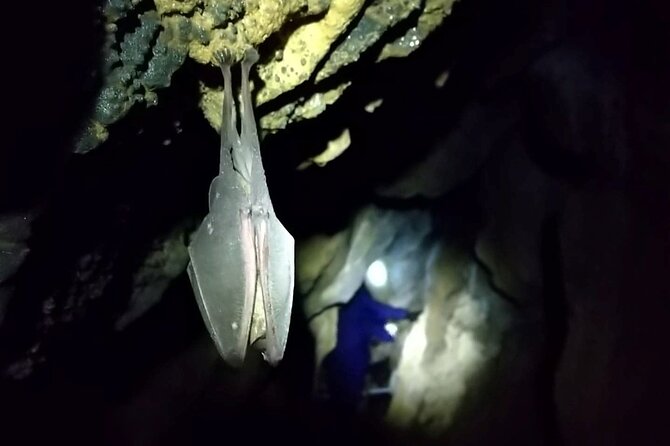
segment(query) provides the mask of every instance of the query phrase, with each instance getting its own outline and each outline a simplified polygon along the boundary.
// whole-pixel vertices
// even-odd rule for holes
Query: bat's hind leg
[[[224,173],[228,169],[232,168],[231,149],[239,140],[239,136],[237,130],[235,107],[235,101],[232,92],[231,67],[233,60],[232,54],[226,49],[216,52],[215,58],[219,65],[224,79],[224,97],[222,113],[222,119],[220,131],[221,139],[221,146],[220,173]]]
[[[241,66],[241,140],[254,147],[259,147],[258,137],[252,103],[249,81],[249,75],[251,67],[259,60],[259,55],[255,49],[249,48],[245,53]]]

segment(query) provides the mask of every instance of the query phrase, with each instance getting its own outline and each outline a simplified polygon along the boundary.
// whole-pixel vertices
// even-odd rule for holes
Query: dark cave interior
[[[663,405],[667,397],[664,323],[669,312],[663,284],[670,267],[670,210],[668,139],[669,25],[662,6],[595,0],[515,1],[461,0],[442,26],[411,56],[375,64],[370,56],[338,73],[331,81],[356,80],[343,97],[318,119],[299,122],[262,140],[264,163],[275,210],[296,240],[343,230],[364,204],[395,210],[420,209],[430,211],[440,229],[498,278],[493,287],[508,301],[541,320],[540,341],[528,340],[498,363],[533,362],[532,374],[491,387],[489,398],[467,398],[448,435],[425,439],[419,429],[398,432],[381,423],[379,417],[342,413],[313,399],[315,344],[296,290],[288,347],[283,362],[274,370],[252,356],[241,372],[227,368],[212,346],[184,271],[170,282],[155,305],[120,330],[117,321],[126,312],[135,283],[133,277],[157,236],[193,230],[207,211],[206,192],[216,172],[219,138],[197,109],[198,80],[218,84],[218,70],[187,60],[153,108],[136,107],[110,130],[109,140],[86,155],[71,155],[71,139],[90,107],[101,80],[91,76],[102,44],[98,10],[77,3],[41,5],[30,37],[39,43],[57,39],[59,48],[30,51],[12,45],[8,59],[21,68],[10,72],[9,84],[23,89],[9,99],[9,141],[0,155],[0,213],[29,212],[34,218],[28,243],[30,253],[9,283],[14,293],[0,319],[0,410],[8,429],[0,442],[12,445],[15,433],[24,444],[38,441],[107,444],[177,444],[241,439],[248,442],[289,441],[455,444],[664,444]],[[492,134],[479,161],[462,163],[467,176],[435,196],[379,194],[458,131],[477,142]],[[343,121],[351,131],[352,146],[328,166],[300,171],[295,168],[341,130]],[[506,280],[505,267],[522,276],[527,272],[524,242],[538,247],[533,279],[520,285]],[[435,89],[434,79],[448,68],[450,76],[444,88]],[[384,105],[372,115],[362,108],[382,96]],[[503,222],[485,237],[481,235],[497,217]],[[257,116],[278,105],[272,102],[259,107]],[[412,177],[419,191],[425,179]]]

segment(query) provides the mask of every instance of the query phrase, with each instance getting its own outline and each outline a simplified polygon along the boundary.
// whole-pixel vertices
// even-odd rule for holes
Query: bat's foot
[[[259,59],[259,55],[255,48],[251,47],[249,47],[245,52],[243,60],[243,64],[250,67],[251,66],[255,64]]]
[[[222,68],[227,67],[229,68],[234,62],[234,58],[230,49],[225,48],[215,52],[214,56],[217,62]]]

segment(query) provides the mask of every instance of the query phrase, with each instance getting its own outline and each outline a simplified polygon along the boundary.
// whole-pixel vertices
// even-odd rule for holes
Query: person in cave
[[[367,288],[363,284],[346,305],[340,306],[337,331],[337,341],[335,349],[325,357],[323,364],[325,382],[330,400],[335,406],[348,412],[354,411],[358,409],[362,400],[371,357],[370,347],[373,342],[391,342],[395,339],[385,328],[385,324],[390,320],[398,320],[408,317],[407,310],[395,308],[374,300]]]

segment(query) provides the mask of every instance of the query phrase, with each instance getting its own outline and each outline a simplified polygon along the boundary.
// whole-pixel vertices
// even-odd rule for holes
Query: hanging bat
[[[258,60],[258,53],[252,49],[247,51],[241,65],[240,134],[237,129],[237,121],[231,83],[231,57],[229,53],[219,53],[217,57],[224,79],[224,95],[221,132],[221,148],[219,174],[211,183],[209,193],[209,212],[195,234],[189,247],[190,262],[188,272],[194,292],[207,327],[220,353],[226,362],[237,367],[243,364],[248,344],[259,350],[268,363],[276,365],[283,357],[288,334],[294,285],[294,239],[277,218],[271,202],[261,158],[259,141],[253,112],[249,82],[250,67]]]

